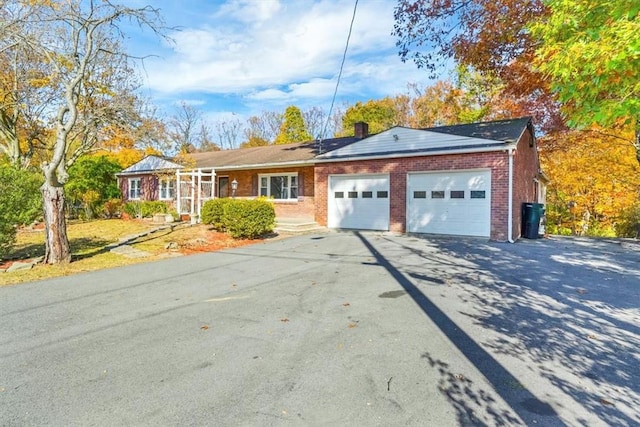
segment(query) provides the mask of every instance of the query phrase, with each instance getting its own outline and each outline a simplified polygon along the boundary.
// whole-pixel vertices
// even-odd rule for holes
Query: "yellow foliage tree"
[[[629,142],[634,129],[614,130],[594,126],[585,131],[571,131],[556,134],[540,140],[542,168],[551,180],[547,193],[547,230],[552,233],[603,236],[615,236],[615,225],[622,213],[640,200],[640,167],[635,158],[635,148]]]

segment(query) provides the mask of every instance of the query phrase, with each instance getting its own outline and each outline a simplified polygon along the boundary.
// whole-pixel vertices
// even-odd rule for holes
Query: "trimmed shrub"
[[[148,218],[152,217],[155,213],[165,213],[163,214],[171,213],[170,208],[165,202],[159,201],[145,201],[137,202],[127,202],[124,206],[124,212],[128,214],[131,218]]]
[[[8,165],[1,164],[0,169],[0,259],[4,258],[12,249],[15,242],[17,227],[29,223],[42,216],[42,198],[39,188],[42,182],[42,177],[38,173],[26,170],[20,170]]]
[[[223,219],[225,206],[234,201],[236,199],[222,198],[207,200],[203,205],[201,211],[201,221],[206,224],[211,225],[215,229],[219,231],[225,231]]]
[[[267,200],[262,198],[252,200],[242,199],[230,199],[231,201],[224,205],[222,221],[224,229],[234,238],[247,238],[254,239],[268,233],[272,232],[275,226],[275,210],[272,204]]]

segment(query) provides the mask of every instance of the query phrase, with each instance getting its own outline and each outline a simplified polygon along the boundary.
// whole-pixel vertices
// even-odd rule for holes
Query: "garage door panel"
[[[328,212],[328,227],[335,228],[365,229],[378,230],[388,230],[389,224],[389,175],[338,175],[330,177],[329,183]]]
[[[479,236],[490,236],[490,171],[449,171],[436,173],[420,173],[408,175],[408,197],[407,228],[408,232]]]

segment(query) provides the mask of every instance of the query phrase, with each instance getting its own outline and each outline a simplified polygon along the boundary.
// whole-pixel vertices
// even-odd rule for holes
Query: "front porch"
[[[253,199],[264,193],[264,189],[259,187],[265,176],[271,177],[277,174],[270,170],[251,170],[217,171],[212,168],[197,168],[199,169],[181,170],[176,170],[176,183],[175,206],[182,219],[190,219],[194,222],[199,222],[203,205],[209,200],[227,197]],[[298,192],[293,197],[283,198],[276,196],[266,196],[273,204],[277,219],[282,219],[281,223],[287,224],[287,228],[300,228],[302,224],[315,224],[315,200],[313,194],[313,180],[304,181],[302,171],[296,175],[299,179]],[[307,176],[312,175],[307,171]]]

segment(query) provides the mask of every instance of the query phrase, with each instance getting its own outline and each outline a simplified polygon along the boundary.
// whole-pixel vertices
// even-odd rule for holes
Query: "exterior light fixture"
[[[238,187],[238,183],[235,178],[231,183],[232,194],[232,198],[235,198],[236,191]]]

